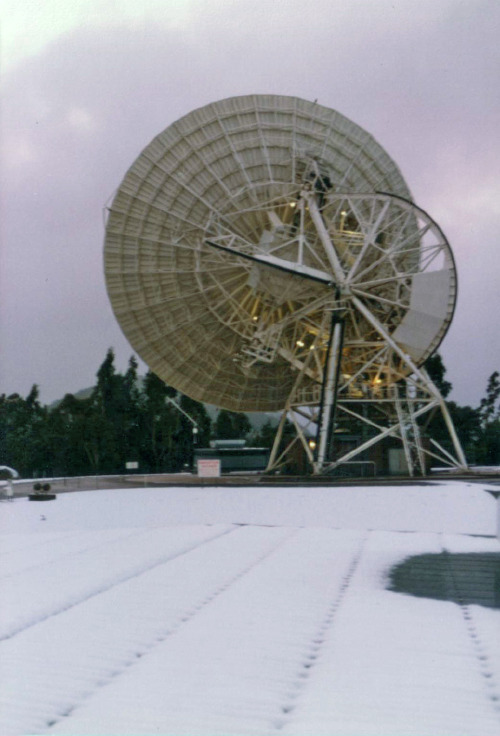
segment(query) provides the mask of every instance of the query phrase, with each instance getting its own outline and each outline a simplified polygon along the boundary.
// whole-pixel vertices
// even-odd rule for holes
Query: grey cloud
[[[77,30],[56,40],[42,53],[14,69],[4,80],[3,133],[3,313],[0,339],[5,347],[1,391],[26,393],[33,382],[40,382],[44,401],[90,384],[108,346],[114,345],[122,366],[132,352],[121,334],[108,305],[102,273],[103,208],[138,153],[159,132],[189,110],[229,95],[264,92],[302,96],[339,110],[372,133],[398,163],[418,203],[439,221],[455,249],[460,279],[460,299],[455,320],[442,349],[459,402],[477,403],[489,374],[500,366],[496,334],[499,212],[498,193],[500,100],[498,90],[500,5],[489,2],[406,3],[258,2],[229,3],[220,14],[216,4],[203,4],[199,18],[187,29],[170,31],[146,18],[139,24]]]

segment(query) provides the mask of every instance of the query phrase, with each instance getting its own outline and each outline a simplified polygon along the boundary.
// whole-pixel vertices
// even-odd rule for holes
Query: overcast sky
[[[489,0],[2,0],[1,51],[2,99],[1,138],[1,255],[0,392],[27,394],[34,382],[39,384],[43,403],[94,384],[95,374],[109,346],[115,348],[118,369],[123,370],[132,352],[112,313],[105,290],[102,264],[103,210],[135,158],[154,136],[190,110],[229,96],[253,93],[293,94],[336,109],[372,134],[398,164],[417,203],[439,222],[454,249],[459,279],[458,303],[454,320],[441,350],[454,389],[451,399],[476,406],[484,392],[488,376],[500,366],[500,1]]]

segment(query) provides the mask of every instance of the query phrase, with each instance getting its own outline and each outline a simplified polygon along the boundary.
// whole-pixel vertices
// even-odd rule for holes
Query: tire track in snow
[[[463,590],[461,589],[453,567],[452,554],[443,545],[442,550],[448,571],[461,612],[470,642],[477,661],[479,671],[482,678],[486,696],[490,705],[496,713],[500,721],[500,684],[495,676],[493,664],[488,655],[487,648],[482,638],[472,612],[471,607],[466,601]]]
[[[294,528],[256,557],[251,563],[246,565],[192,605],[180,616],[176,623],[167,625],[164,632],[155,636],[154,640],[129,654],[127,661],[120,667],[111,672],[106,679],[100,679],[93,690],[87,687],[85,695],[76,702],[66,706],[56,717],[52,718],[46,722],[46,733],[50,733],[51,729],[70,716],[80,707],[86,703],[98,691],[115,682],[117,678],[129,671],[131,667],[140,662],[144,656],[152,653],[182,627],[202,612],[204,608],[235,585],[241,579],[250,574],[263,562],[274,554],[291,539],[298,534],[299,530]],[[229,531],[233,532],[250,525],[243,524]],[[215,541],[218,537],[213,537],[209,542]]]
[[[150,563],[145,566],[122,574],[118,578],[87,593],[79,598],[48,613],[40,615],[36,615],[34,619],[16,627],[7,634],[0,636],[0,643],[9,640],[23,632],[36,626],[73,608],[115,588],[120,585],[132,579],[137,578],[146,573],[196,549],[213,540],[234,532],[238,530],[234,526],[230,528],[204,539],[200,542],[183,546],[174,553],[169,553]]]
[[[291,685],[291,691],[287,699],[281,706],[281,714],[273,724],[275,730],[279,731],[289,724],[293,717],[293,713],[297,705],[297,701],[306,688],[313,669],[317,661],[321,656],[322,651],[331,630],[335,622],[335,617],[359,565],[369,533],[367,531],[361,539],[358,548],[354,553],[340,582],[335,592],[333,600],[328,607],[322,622],[310,641],[307,648],[308,651],[303,660],[296,678]]]

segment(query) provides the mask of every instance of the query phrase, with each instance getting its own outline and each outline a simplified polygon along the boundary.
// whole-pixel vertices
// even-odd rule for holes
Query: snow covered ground
[[[37,503],[22,499],[0,504],[0,735],[39,734],[346,734],[414,736],[497,736],[500,732],[500,609],[414,597],[386,590],[389,571],[404,559],[426,553],[498,553],[495,500],[483,490],[488,485],[451,481],[427,485],[381,487],[279,488],[186,488],[134,489],[63,494],[54,502]]]

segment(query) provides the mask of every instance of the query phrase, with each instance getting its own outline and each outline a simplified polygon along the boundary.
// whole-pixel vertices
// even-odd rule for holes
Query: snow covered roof
[[[41,514],[39,506],[22,499],[3,505],[0,520],[2,595],[0,621],[1,733],[5,736],[40,733],[63,734],[365,734],[498,736],[500,725],[500,610],[493,605],[479,605],[462,593],[463,581],[452,572],[455,558],[500,557],[500,545],[495,535],[495,501],[479,484],[451,481],[402,487],[191,488],[135,489],[63,494]],[[438,557],[442,566],[440,590],[451,588],[450,600],[391,591],[391,570],[423,556]],[[493,603],[498,577],[482,578],[476,571],[477,585],[489,586]]]

